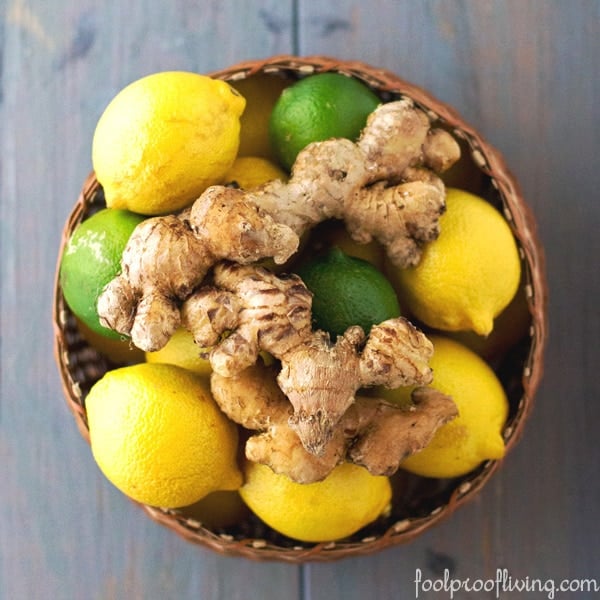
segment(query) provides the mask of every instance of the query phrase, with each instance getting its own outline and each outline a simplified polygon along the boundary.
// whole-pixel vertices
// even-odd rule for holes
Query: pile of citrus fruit
[[[84,337],[116,365],[92,387],[85,401],[93,457],[106,477],[129,497],[151,506],[180,507],[203,522],[218,527],[245,518],[249,510],[275,530],[294,539],[315,542],[348,537],[386,513],[393,498],[389,477],[373,476],[362,467],[344,463],[319,483],[300,484],[240,457],[239,438],[243,433],[219,409],[210,391],[210,364],[187,330],[181,328],[161,351],[144,353],[99,323],[95,302],[105,285],[119,272],[121,256],[135,225],[152,216],[173,213],[190,205],[209,185],[229,182],[247,190],[274,179],[286,180],[298,152],[311,142],[335,137],[355,140],[381,99],[362,82],[338,73],[315,74],[294,81],[263,73],[232,84],[188,72],[161,72],[135,81],[116,95],[99,120],[93,140],[93,166],[106,200],[106,208],[83,221],[65,245],[60,268],[60,281],[65,300],[76,317]],[[502,430],[508,415],[508,399],[489,361],[522,335],[528,317],[520,295],[520,261],[514,237],[503,216],[487,201],[463,190],[453,179],[438,240],[428,243],[418,267],[400,269],[390,264],[378,243],[356,244],[338,221],[319,226],[308,240],[294,269],[312,292],[314,325],[336,337],[355,324],[367,331],[382,320],[404,315],[424,329],[433,341],[433,386],[454,398],[460,416],[440,428],[429,445],[400,465],[405,471],[421,477],[452,478],[466,474],[487,460],[504,456]],[[401,405],[410,401],[410,388],[372,390],[372,394]]]

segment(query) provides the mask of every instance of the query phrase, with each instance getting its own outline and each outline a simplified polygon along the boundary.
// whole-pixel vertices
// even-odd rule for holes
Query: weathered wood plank
[[[595,164],[600,148],[599,113],[595,99],[600,92],[600,6],[597,2],[521,1],[496,2],[384,1],[367,3],[342,2],[331,5],[302,2],[299,9],[300,54],[325,54],[358,59],[390,69],[457,108],[493,144],[502,151],[536,213],[548,260],[551,335],[545,379],[526,435],[478,500],[460,509],[451,519],[409,546],[392,549],[374,557],[327,566],[309,566],[310,598],[411,598],[417,568],[425,578],[441,578],[445,567],[457,578],[494,578],[497,569],[507,568],[511,576],[549,579],[597,577],[600,570],[597,548],[600,486],[593,474],[597,469],[600,453],[593,440],[600,409],[598,405],[599,379],[593,371],[599,359],[597,339],[600,323],[597,301],[600,291],[597,264],[600,248],[596,233],[600,218],[596,191],[600,182]]]
[[[180,0],[171,3],[70,0],[55,4],[34,0],[0,0],[0,257],[0,448],[3,494],[0,506],[0,598],[82,599],[97,598],[318,598],[336,599],[412,597],[417,568],[425,578],[442,577],[445,567],[457,578],[488,578],[504,567],[514,577],[562,578],[599,577],[600,487],[596,474],[600,457],[595,432],[600,415],[597,340],[600,335],[598,256],[597,156],[599,152],[600,4],[594,0],[423,1],[395,0],[278,3],[272,0],[249,3]],[[158,69],[181,68],[206,72],[245,59],[289,52],[296,46],[300,54],[321,54],[360,59],[392,70],[453,105],[504,153],[536,212],[548,259],[551,331],[545,379],[524,438],[480,496],[413,544],[368,557],[300,569],[277,563],[258,564],[220,556],[190,545],[152,522],[102,478],[65,406],[52,357],[50,307],[55,258],[62,224],[91,165],[89,150],[94,124],[111,95],[132,79]]]
[[[10,0],[2,5],[1,193],[2,220],[1,349],[1,439],[3,500],[0,510],[0,598],[58,599],[125,598],[248,598],[248,590],[267,599],[276,588],[292,599],[298,596],[298,568],[279,564],[261,565],[238,559],[227,559],[187,543],[150,521],[106,481],[97,469],[65,406],[52,356],[51,303],[55,259],[62,225],[91,166],[90,147],[94,124],[114,92],[133,79],[152,71],[171,68],[208,71],[240,60],[291,51],[291,6],[276,2],[261,2],[254,6],[233,1],[156,3],[143,1],[123,2]]]

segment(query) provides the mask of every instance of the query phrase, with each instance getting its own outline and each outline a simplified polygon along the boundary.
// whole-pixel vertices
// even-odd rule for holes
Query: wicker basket
[[[461,141],[472,168],[480,175],[481,183],[476,191],[502,210],[518,241],[525,280],[524,291],[530,315],[529,335],[510,350],[496,369],[509,396],[510,414],[503,433],[507,448],[511,448],[519,438],[533,405],[533,398],[542,374],[542,362],[547,333],[546,309],[547,299],[543,252],[537,237],[534,221],[517,185],[499,154],[451,108],[443,104],[424,91],[402,80],[392,73],[358,62],[339,61],[328,57],[307,57],[280,56],[260,61],[245,62],[212,74],[216,78],[235,81],[263,72],[281,74],[292,79],[323,71],[336,71],[356,77],[369,85],[385,100],[408,96]],[[295,563],[310,561],[327,561],[375,552],[392,545],[408,542],[452,513],[456,508],[475,496],[500,465],[500,461],[488,461],[467,476],[451,480],[431,480],[402,473],[395,476],[395,484],[402,486],[403,493],[395,498],[391,513],[347,539],[333,543],[308,544],[289,539],[273,531],[252,515],[237,526],[221,530],[210,530],[181,511],[139,505],[152,519],[175,531],[189,541],[203,545],[219,553],[257,559],[274,559]],[[74,318],[63,300],[57,272],[53,313],[56,357],[68,405],[83,436],[89,440],[85,409],[85,397],[90,388],[112,365],[81,337]],[[64,228],[61,250],[75,227],[95,210],[103,206],[103,191],[92,174],[85,183],[75,206]]]

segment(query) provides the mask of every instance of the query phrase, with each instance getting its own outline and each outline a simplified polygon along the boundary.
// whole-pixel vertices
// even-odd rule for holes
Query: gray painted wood
[[[513,577],[554,578],[600,577],[598,542],[600,538],[597,424],[600,419],[599,349],[599,189],[600,3],[594,0],[425,1],[405,0],[340,1],[333,3],[256,1],[156,2],[0,0],[0,245],[1,267],[0,292],[0,453],[2,500],[0,507],[0,599],[224,598],[384,599],[413,597],[416,568],[429,578],[441,576],[446,568],[457,578],[488,578],[504,567]],[[53,360],[50,309],[55,260],[62,224],[91,165],[89,150],[94,125],[105,104],[119,88],[136,77],[163,68],[181,68],[205,72],[243,60],[290,52],[355,58],[392,70],[451,104],[504,154],[536,213],[548,260],[551,336],[546,362],[546,375],[524,437],[480,495],[445,522],[407,546],[333,564],[298,567],[222,557],[187,543],[148,519],[101,477],[65,406]]]

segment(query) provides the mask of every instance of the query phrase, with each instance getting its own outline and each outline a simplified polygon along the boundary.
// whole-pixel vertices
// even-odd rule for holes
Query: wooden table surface
[[[600,153],[600,2],[596,0],[341,0],[337,1],[145,0],[0,0],[1,353],[0,458],[0,597],[7,600],[208,599],[395,599],[416,597],[415,573],[434,580],[448,570],[456,579],[487,579],[503,568],[513,577],[556,581],[600,578],[600,495],[598,427],[600,420],[600,268],[600,218],[598,160]],[[64,402],[52,352],[51,303],[56,255],[63,223],[91,166],[90,145],[95,122],[111,97],[128,82],[150,72],[171,68],[208,72],[243,60],[284,53],[329,55],[360,60],[392,70],[452,105],[505,155],[535,213],[546,250],[550,298],[550,335],[544,380],[524,436],[480,495],[450,518],[412,543],[371,556],[333,563],[298,566],[225,557],[186,542],[151,521],[102,477]],[[493,597],[493,593],[461,592],[457,598]],[[551,597],[512,591],[501,598]],[[593,594],[573,593],[555,597],[590,598]],[[422,597],[451,597],[444,591]]]

